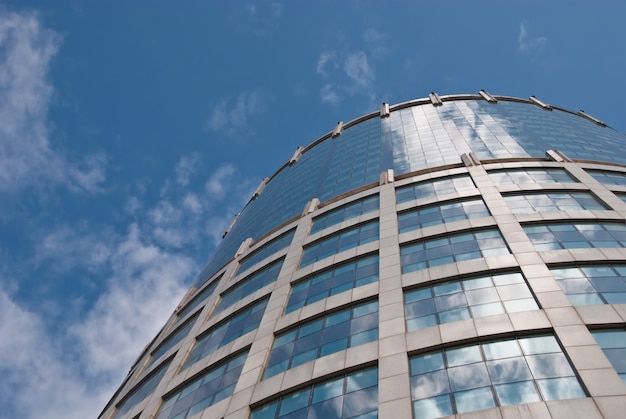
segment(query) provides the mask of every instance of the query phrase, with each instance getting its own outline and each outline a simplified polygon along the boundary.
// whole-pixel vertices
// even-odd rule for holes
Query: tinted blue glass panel
[[[546,193],[532,193],[507,195],[503,197],[505,201],[511,209],[513,213],[529,213],[542,211],[575,210],[605,210],[608,208],[599,201],[590,192],[550,192]]]
[[[349,373],[342,376],[325,381],[288,394],[257,408],[252,411],[251,419],[320,418],[346,419],[350,418],[373,419],[377,417],[378,397],[378,369],[374,367]]]
[[[157,419],[168,419],[189,417],[230,396],[233,392],[247,356],[247,352],[245,352],[223,361],[207,370],[198,377],[188,383],[181,389],[165,399],[157,415]]]
[[[480,231],[452,234],[448,236],[429,239],[407,244],[401,246],[401,252],[402,272],[404,273],[449,263],[484,257],[501,255],[510,253],[499,231],[494,229]]]
[[[626,173],[620,172],[603,171],[595,170],[589,170],[588,172],[597,180],[602,183],[610,185],[626,185]]]
[[[379,198],[377,194],[345,205],[332,210],[314,218],[310,234],[313,234],[326,228],[357,216],[373,211],[378,210],[379,206]]]
[[[509,273],[498,275],[490,275],[446,282],[410,290],[405,292],[405,315],[407,323],[407,330],[411,331],[439,324],[473,317],[477,317],[528,310],[538,309],[538,306],[521,273]]]
[[[180,327],[175,331],[168,336],[158,347],[152,354],[152,357],[149,364],[150,365],[157,360],[163,355],[177,344],[188,335],[199,315],[198,313],[188,320]]]
[[[542,183],[577,183],[578,181],[571,176],[566,170],[558,168],[530,168],[528,169],[506,169],[489,171],[489,175],[492,181],[497,185],[506,185]]]
[[[295,328],[277,335],[272,350],[264,375],[264,379],[317,358],[378,339],[378,301],[372,301],[353,306],[304,323]]]
[[[581,222],[579,223],[556,223],[536,224],[523,226],[524,230],[535,246],[537,250],[546,250],[580,248],[597,248],[626,247],[626,224],[609,222]]]
[[[268,301],[268,299],[264,299],[228,317],[217,325],[210,328],[208,332],[197,339],[196,345],[191,353],[185,363],[185,368],[207,356],[220,347],[258,328]]]
[[[626,330],[622,329],[606,329],[604,330],[592,330],[591,333],[601,348],[626,386]]]
[[[604,264],[600,265],[579,265],[562,268],[552,268],[551,272],[557,282],[572,304],[576,306],[582,305],[605,304],[622,304],[626,303],[626,265],[612,264]]]
[[[398,225],[400,233],[412,230],[455,221],[474,218],[487,217],[491,215],[481,198],[467,200],[450,202],[443,204],[408,210],[398,214]]]
[[[243,259],[241,260],[238,272],[242,273],[246,271],[257,263],[263,260],[281,250],[289,246],[296,230],[291,230],[265,244],[260,248],[254,251]]]
[[[378,240],[379,234],[379,228],[378,221],[374,220],[341,231],[337,233],[323,238],[305,246],[300,264],[301,268],[317,261],[346,250],[374,241]]]
[[[411,200],[422,199],[431,196],[439,196],[470,189],[475,189],[475,186],[469,175],[459,175],[448,177],[425,181],[400,187],[396,189],[396,197],[398,203],[406,202]]]
[[[117,407],[118,409],[114,417],[116,419],[120,418],[127,414],[134,407],[152,393],[156,388],[169,367],[172,359],[170,359],[158,367],[148,376],[139,383]]]
[[[410,362],[411,385],[414,414],[416,418],[434,418],[499,406],[527,403],[544,400],[568,399],[586,397],[585,393],[555,338],[549,334],[497,341],[486,342],[462,347],[456,347],[411,357]]]
[[[330,270],[315,274],[307,278],[292,285],[291,293],[285,311],[287,313],[304,306],[351,289],[377,281],[379,272],[378,255],[369,255],[334,267]]]
[[[212,295],[223,275],[221,275],[213,281],[207,286],[194,296],[190,302],[185,305],[182,309],[177,312],[177,322],[186,317],[185,316],[193,311],[211,295]]]
[[[211,316],[215,316],[238,301],[250,295],[260,289],[276,281],[281,270],[284,259],[279,259],[253,273],[241,280],[235,285],[225,291],[222,295],[219,304]]]

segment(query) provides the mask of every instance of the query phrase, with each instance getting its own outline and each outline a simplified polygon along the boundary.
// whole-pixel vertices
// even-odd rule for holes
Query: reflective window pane
[[[167,397],[159,410],[157,417],[159,419],[172,419],[181,417],[190,417],[194,414],[201,411],[225,398],[230,396],[233,392],[238,378],[241,373],[245,361],[247,357],[247,351],[223,360],[218,364],[211,367],[186,384],[179,390]]]
[[[344,291],[348,290],[377,281],[379,272],[378,254],[364,256],[352,261],[347,262],[334,267],[329,270],[314,274],[296,283],[292,287],[289,299],[285,311],[287,313]]]
[[[264,375],[264,379],[289,369],[321,357],[352,347],[378,340],[378,301],[369,301],[352,306],[303,323],[292,329],[284,332],[276,336]],[[350,379],[354,380],[359,376],[355,375]]]
[[[626,293],[626,265],[612,264],[605,264],[599,265],[584,265],[562,268],[552,268],[551,271],[557,282],[572,304],[576,306],[581,305],[608,304],[621,304],[626,303],[622,298]]]
[[[331,418],[344,419],[354,418],[373,419],[377,417],[378,403],[378,369],[374,367],[352,372],[339,377],[328,380],[285,395],[277,399],[260,406],[252,411],[251,419]]]
[[[324,229],[344,221],[367,213],[379,209],[379,198],[377,194],[342,206],[326,212],[321,215],[314,218],[311,229],[310,234],[314,234]]]
[[[439,265],[484,257],[502,255],[510,253],[499,231],[495,229],[452,234],[445,237],[428,239],[406,244],[401,246],[401,254],[402,272],[405,273]]]
[[[521,273],[507,273],[476,277],[440,283],[411,290],[405,291],[405,314],[407,322],[407,330],[411,331],[430,326],[466,319],[472,317],[479,317],[528,310],[536,310],[538,306],[528,287]]]
[[[373,220],[341,231],[323,238],[305,246],[300,264],[300,267],[305,267],[317,261],[346,250],[374,241],[378,240],[379,229],[377,220]]]
[[[571,367],[553,335],[539,335],[513,339],[489,341],[460,347],[453,347],[442,350],[410,357],[411,395],[413,401],[414,417],[436,417],[479,410],[492,407],[535,402],[543,400],[550,400],[586,397],[585,392],[575,376]]]

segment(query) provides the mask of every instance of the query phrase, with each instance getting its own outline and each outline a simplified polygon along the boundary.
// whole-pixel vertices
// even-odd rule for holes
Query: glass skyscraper
[[[342,124],[296,152],[274,175],[265,179],[225,233],[224,239],[164,327],[140,355],[100,417],[104,419],[385,418],[434,418],[454,415],[458,418],[623,418],[626,399],[626,137],[590,115],[553,106],[534,98],[524,99],[481,93],[443,96],[433,93],[425,98],[389,106]]]

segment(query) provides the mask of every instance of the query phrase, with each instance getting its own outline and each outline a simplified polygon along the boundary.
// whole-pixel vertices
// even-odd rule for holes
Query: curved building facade
[[[622,418],[626,395],[626,138],[593,116],[549,105],[533,97],[526,100],[481,92],[475,95],[437,96],[387,106],[337,127],[305,148],[300,148],[271,178],[266,178],[228,229],[223,240],[163,329],[139,356],[122,385],[101,414],[100,419],[317,418],[478,418]]]

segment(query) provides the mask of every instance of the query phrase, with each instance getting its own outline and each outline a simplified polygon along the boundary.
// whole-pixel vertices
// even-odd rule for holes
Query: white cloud
[[[26,311],[0,288],[0,372],[3,376],[0,385],[0,419],[24,418],[29,419],[54,419],[58,418],[79,419],[97,416],[122,380],[132,362],[163,325],[186,291],[186,284],[198,270],[196,263],[190,258],[181,254],[170,252],[152,244],[150,237],[143,237],[137,225],[131,223],[125,236],[107,237],[64,230],[50,236],[46,246],[55,245],[50,253],[56,252],[55,263],[67,257],[63,263],[82,261],[86,264],[94,263],[107,266],[111,275],[104,280],[104,289],[86,315],[76,320],[64,331],[52,335],[47,331],[41,314]],[[107,250],[94,256],[92,247]],[[60,240],[72,250],[58,247]],[[12,282],[5,278],[0,278],[0,284]]]
[[[0,368],[2,376],[0,387],[0,419],[26,418],[49,419],[63,418],[72,419],[79,419],[96,416],[107,401],[107,394],[112,394],[115,388],[111,381],[94,380],[88,386],[80,372],[84,366],[70,354],[64,352],[64,348],[47,333],[40,317],[19,307],[4,291],[0,290]]]
[[[213,199],[221,199],[230,188],[233,183],[232,177],[235,173],[235,167],[229,163],[221,166],[211,174],[205,185],[205,190],[209,193],[209,197]]]
[[[362,51],[358,51],[346,57],[344,64],[344,71],[357,85],[363,87],[368,86],[374,81],[374,74],[368,62],[366,54]]]
[[[336,104],[340,102],[342,100],[336,90],[336,87],[331,84],[327,84],[321,89],[320,94],[323,102],[327,102],[332,104]]]
[[[127,213],[132,215],[138,212],[142,207],[142,203],[139,198],[138,198],[134,196],[130,196],[127,200],[125,207],[125,210]]]
[[[196,173],[200,165],[201,161],[200,155],[197,153],[193,153],[192,155],[186,156],[181,157],[175,168],[176,181],[179,185],[184,186],[188,185],[192,176]]]
[[[320,95],[322,102],[337,104],[347,97],[362,96],[366,96],[370,101],[373,100],[373,90],[375,79],[375,74],[367,55],[363,50],[358,51],[339,53],[335,51],[327,51],[320,54],[316,67],[316,73],[326,80],[332,79],[332,82],[326,81],[320,90]],[[369,36],[374,38],[374,33]]]
[[[110,234],[104,231],[97,234],[90,231],[83,227],[72,227],[64,226],[50,232],[37,241],[36,256],[35,260],[39,264],[52,261],[51,268],[62,272],[71,270],[77,267],[83,267],[89,270],[101,269],[111,256],[111,250],[109,246],[105,244],[110,237]]]
[[[92,375],[103,374],[113,380],[121,380],[131,363],[143,348],[163,325],[173,310],[186,291],[185,283],[197,270],[196,264],[188,257],[165,251],[142,238],[138,226],[131,223],[127,236],[117,246],[110,260],[113,274],[109,281],[108,289],[102,294],[84,321],[71,327],[69,334],[79,342],[84,367]]]
[[[36,14],[32,13],[17,13],[0,10],[0,98],[0,180],[0,191],[11,191],[42,182],[60,184],[66,184],[70,189],[91,192],[100,192],[99,184],[104,180],[104,156],[97,154],[86,159],[84,170],[66,160],[62,153],[52,149],[49,141],[50,129],[47,119],[48,110],[53,92],[48,76],[51,60],[59,48],[61,39],[56,33],[42,27]]]
[[[250,118],[262,115],[265,111],[265,102],[269,100],[268,96],[259,90],[241,93],[234,101],[223,100],[213,107],[207,124],[210,129],[214,131],[225,131],[231,134],[241,132],[243,128],[247,127]]]
[[[527,26],[525,22],[521,22],[519,27],[518,38],[517,37],[518,45],[518,50],[522,53],[526,54],[535,55],[540,54],[543,50],[548,41],[546,37],[541,36],[535,37],[529,37],[528,32]]]
[[[325,69],[326,65],[332,60],[333,62],[337,54],[333,51],[329,51],[331,52],[323,52],[321,53],[319,58],[317,64],[316,72],[321,75],[327,78],[327,74]]]

